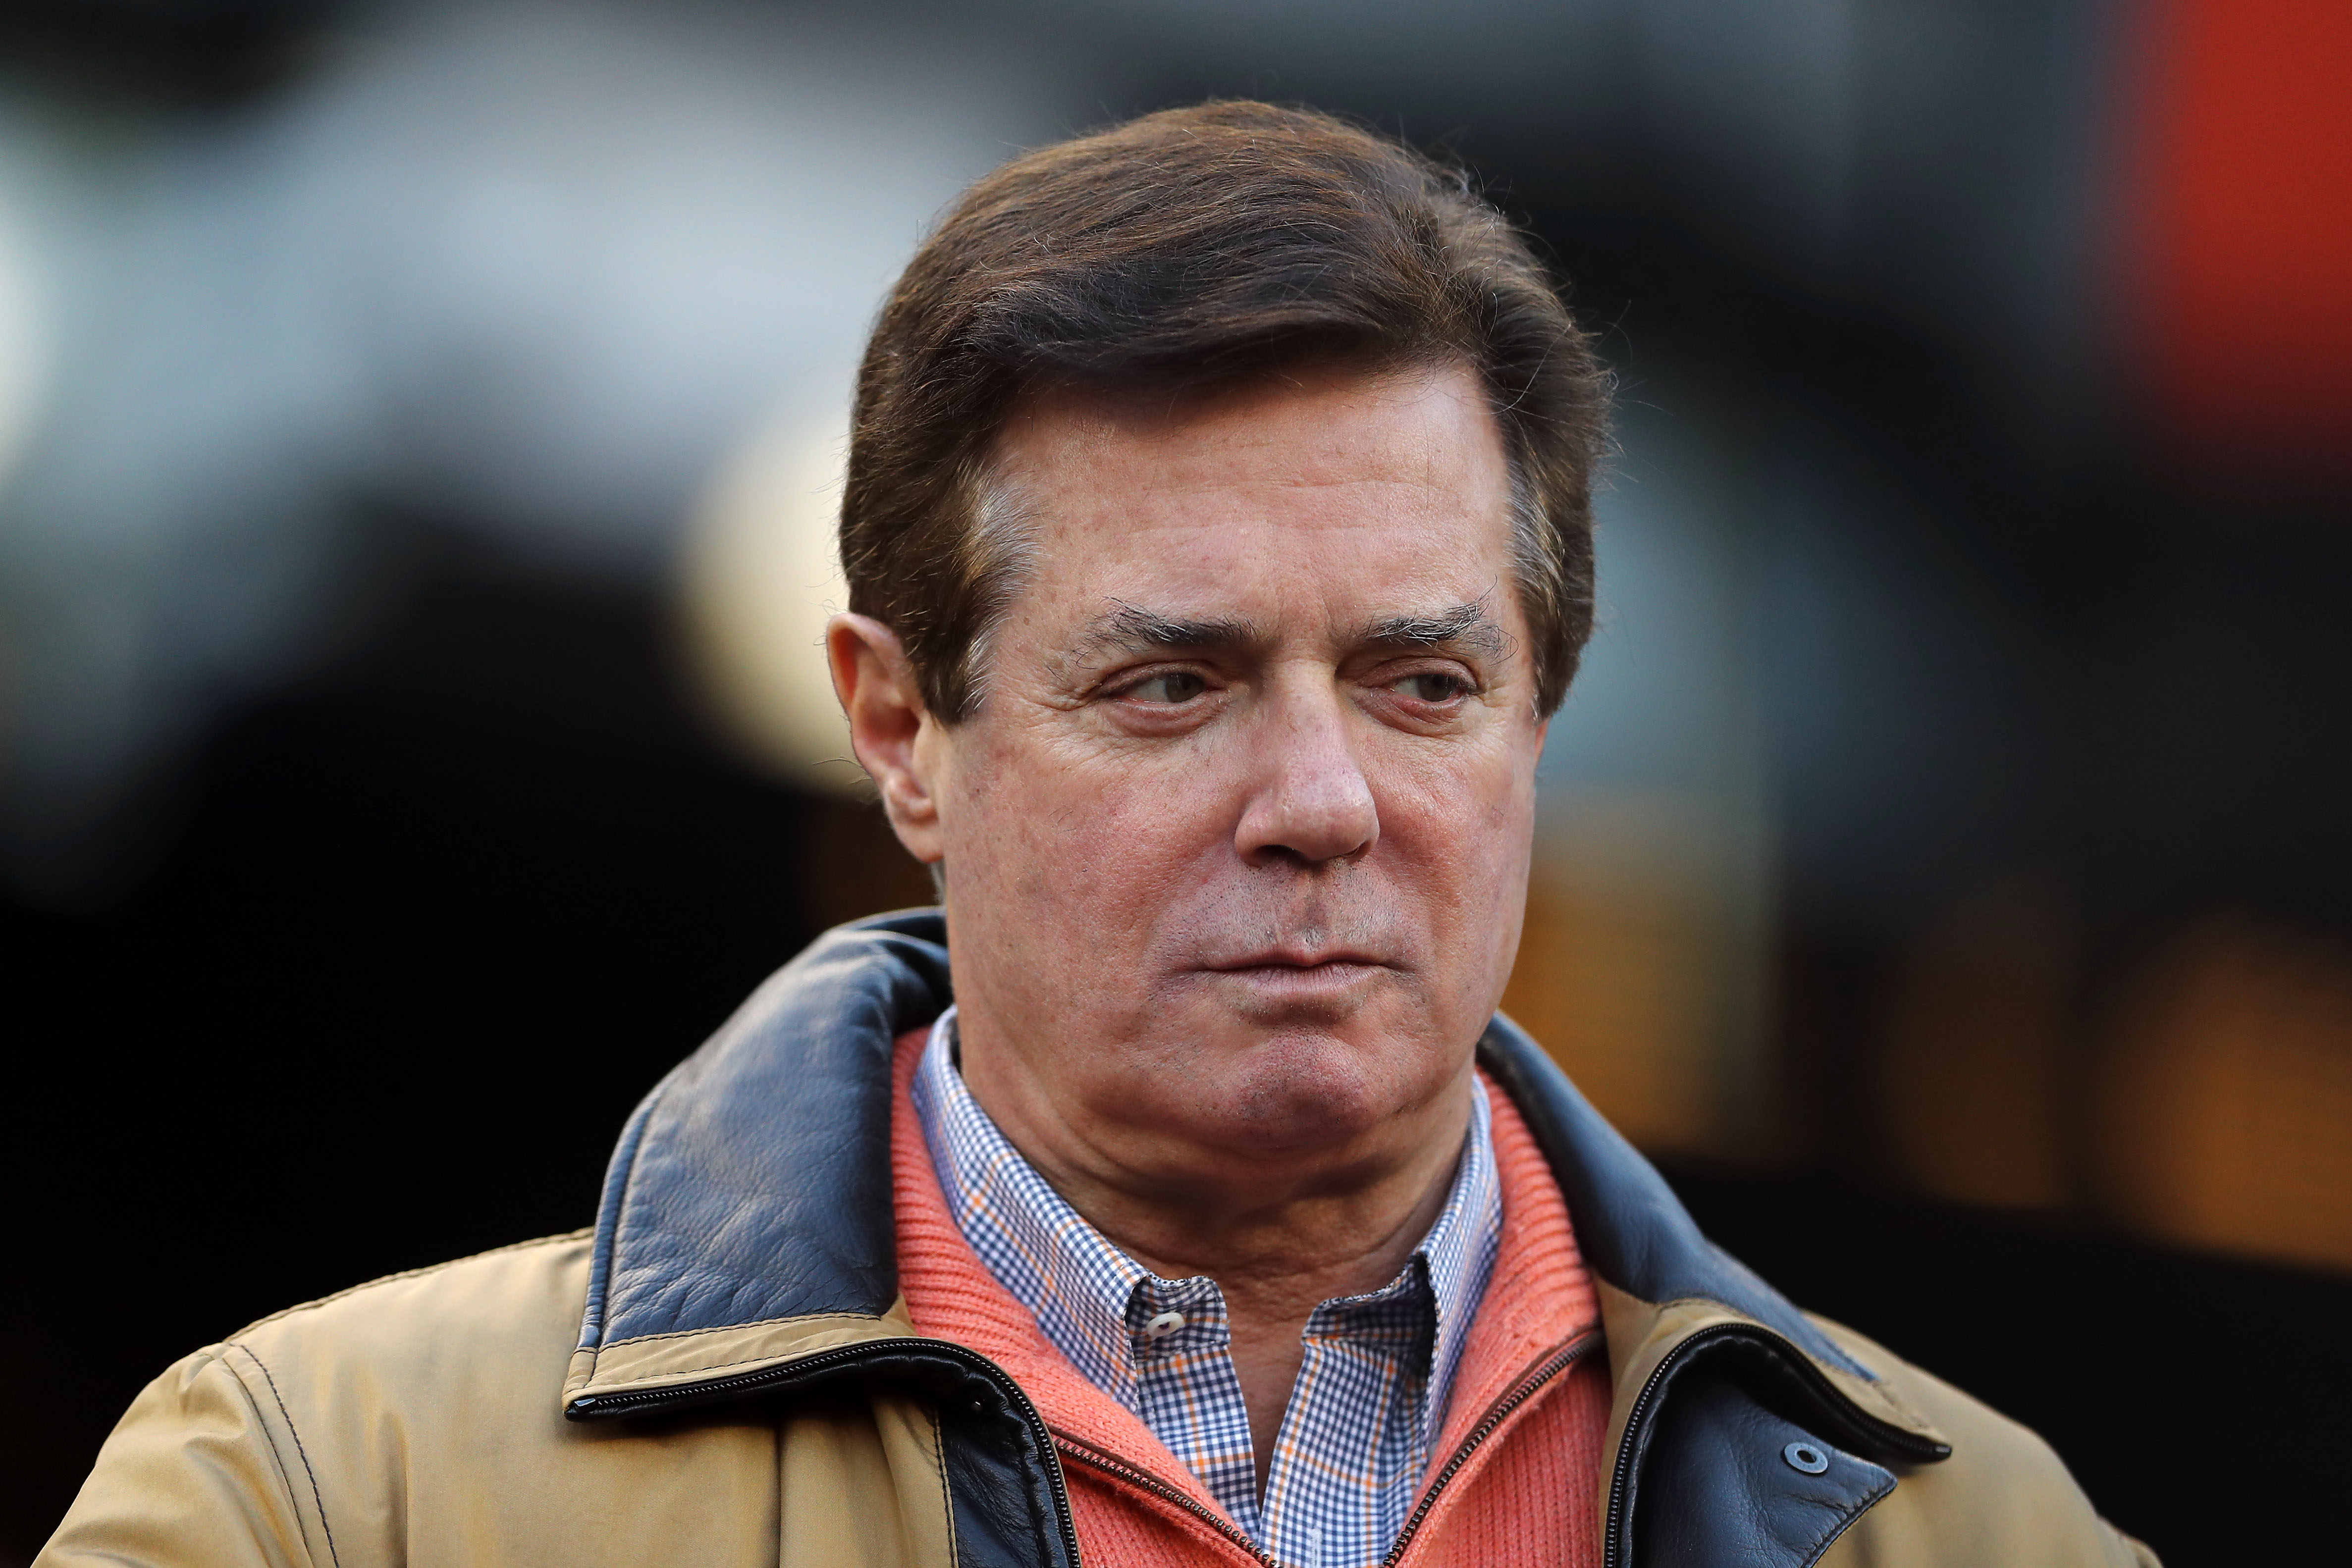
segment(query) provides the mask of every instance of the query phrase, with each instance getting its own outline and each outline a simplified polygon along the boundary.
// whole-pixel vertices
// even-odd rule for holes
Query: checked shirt
[[[1006,1290],[1034,1316],[1046,1337],[1094,1385],[1129,1408],[1188,1467],[1242,1531],[1286,1568],[1370,1568],[1387,1554],[1416,1502],[1471,1322],[1492,1274],[1501,1235],[1501,1201],[1486,1096],[1472,1095],[1473,1119],[1445,1207],[1400,1274],[1379,1291],[1322,1302],[1303,1331],[1305,1354],[1280,1431],[1265,1495],[1259,1498],[1245,1402],[1230,1354],[1226,1302],[1212,1278],[1171,1281],[1155,1276],[1086,1222],[1010,1144],[964,1085],[957,1066],[954,1009],[935,1025],[912,1086],[912,1100],[949,1205],[965,1239]]]

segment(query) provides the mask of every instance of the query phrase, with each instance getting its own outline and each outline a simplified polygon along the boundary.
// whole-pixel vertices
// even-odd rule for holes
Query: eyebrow
[[[1175,618],[1114,600],[1114,608],[1091,621],[1074,651],[1081,659],[1109,652],[1142,653],[1210,649],[1261,647],[1270,641],[1263,628],[1242,617]]]
[[[1273,639],[1258,623],[1241,617],[1175,617],[1114,600],[1113,608],[1091,621],[1070,653],[1073,658],[1085,661],[1108,653],[1142,653],[1189,651],[1265,648]],[[1488,611],[1483,598],[1432,612],[1385,617],[1367,622],[1359,635],[1359,646],[1393,651],[1456,648],[1495,659],[1505,656],[1513,640]]]
[[[1361,643],[1368,646],[1398,650],[1456,648],[1499,659],[1510,648],[1511,637],[1488,612],[1483,600],[1465,602],[1434,613],[1382,618],[1368,623],[1361,633]]]

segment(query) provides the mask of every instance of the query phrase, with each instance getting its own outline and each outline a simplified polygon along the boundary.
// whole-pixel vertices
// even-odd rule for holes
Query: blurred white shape
[[[690,645],[707,699],[729,736],[753,759],[789,783],[841,793],[854,792],[866,778],[852,756],[846,725],[832,687],[823,645],[826,619],[848,600],[835,545],[848,434],[845,409],[827,418],[797,399],[776,415],[726,465],[696,511],[683,556],[680,580]]]
[[[856,356],[870,315],[933,213],[1031,128],[1019,77],[917,40],[802,15],[783,23],[753,11],[512,4],[434,7],[405,26],[396,47],[370,49],[295,114],[306,149],[291,184],[346,303],[345,329],[378,402],[379,482],[415,506],[468,517],[520,551],[583,565],[660,570],[688,498],[767,410],[779,390]]]
[[[430,520],[543,570],[664,583],[697,497],[785,389],[810,385],[854,360],[874,308],[933,214],[971,178],[1056,124],[1053,56],[942,20],[913,35],[884,19],[696,5],[500,3],[386,7],[362,44],[323,52],[316,72],[278,95],[226,110],[103,119],[64,95],[0,80],[0,163],[46,164],[69,193],[57,276],[58,387],[0,499],[0,641],[15,671],[0,757],[0,874],[54,896],[80,897],[107,874],[142,779],[157,780],[221,708],[284,679],[346,631],[366,597],[352,544],[360,514]],[[0,358],[5,357],[6,277],[0,275]]]
[[[49,309],[31,230],[32,222],[6,176],[13,170],[0,170],[0,486],[5,485],[40,413],[50,378],[53,347],[47,324]]]

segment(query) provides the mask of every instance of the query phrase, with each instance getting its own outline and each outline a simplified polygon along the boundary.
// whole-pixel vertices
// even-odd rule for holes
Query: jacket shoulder
[[[1880,1375],[1894,1394],[1932,1422],[1951,1444],[1952,1457],[1941,1462],[1904,1468],[1895,1491],[1860,1518],[1820,1561],[1823,1568],[2000,1562],[2030,1568],[2157,1568],[2155,1554],[2101,1519],[2056,1452],[2037,1433],[1843,1324],[1814,1317],[1824,1333]]]
[[[379,1396],[394,1393],[404,1383],[446,1389],[447,1378],[470,1365],[477,1370],[526,1364],[541,1374],[552,1409],[566,1355],[576,1339],[586,1292],[593,1237],[580,1231],[518,1243],[459,1260],[386,1276],[275,1313],[228,1335],[222,1343],[306,1381],[334,1367],[366,1379]]]
[[[114,1562],[362,1565],[386,1560],[383,1531],[364,1527],[393,1513],[392,1500],[414,1490],[418,1457],[459,1447],[544,1453],[566,1437],[556,1402],[585,1291],[589,1239],[579,1235],[551,1238],[373,1281],[270,1316],[184,1358],[144,1389],[110,1437],[79,1495],[41,1559],[43,1565]]]

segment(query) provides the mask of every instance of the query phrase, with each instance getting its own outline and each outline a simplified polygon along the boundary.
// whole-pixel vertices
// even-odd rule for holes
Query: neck
[[[1213,1277],[1237,1315],[1255,1302],[1303,1320],[1322,1301],[1380,1288],[1394,1278],[1433,1224],[1450,1190],[1467,1120],[1466,1102],[1443,1134],[1423,1145],[1412,1159],[1359,1186],[1318,1191],[1310,1178],[1295,1183],[1305,1191],[1243,1197],[1205,1181],[1189,1193],[1100,1180],[1076,1169],[1039,1167],[1089,1223],[1162,1278]]]
[[[1302,1336],[1309,1316],[1324,1301],[1376,1291],[1396,1278],[1433,1227],[1449,1195],[1470,1118],[1469,1094],[1478,1092],[1470,1062],[1432,1103],[1402,1112],[1363,1146],[1302,1150],[1279,1159],[1237,1157],[1228,1149],[1210,1149],[1171,1170],[1165,1143],[1155,1141],[1149,1166],[1119,1159],[1115,1142],[1085,1135],[1052,1112],[1050,1099],[997,1081],[985,1066],[967,1061],[966,1083],[1009,1140],[1094,1228],[1161,1278],[1211,1277],[1226,1301],[1234,1364],[1247,1404],[1261,1488],[1304,1354]]]
[[[1097,1206],[1109,1221],[1096,1220],[1083,1203],[1072,1203],[1107,1235],[1164,1279],[1206,1274],[1217,1281],[1227,1307],[1231,1355],[1247,1407],[1260,1492],[1268,1481],[1275,1448],[1305,1354],[1303,1336],[1310,1314],[1325,1301],[1375,1291],[1395,1279],[1436,1220],[1448,1195],[1461,1145],[1453,1141],[1454,1156],[1374,1193],[1353,1195],[1342,1201],[1296,1203],[1275,1214],[1220,1228],[1163,1207],[1129,1211],[1113,1202]]]

